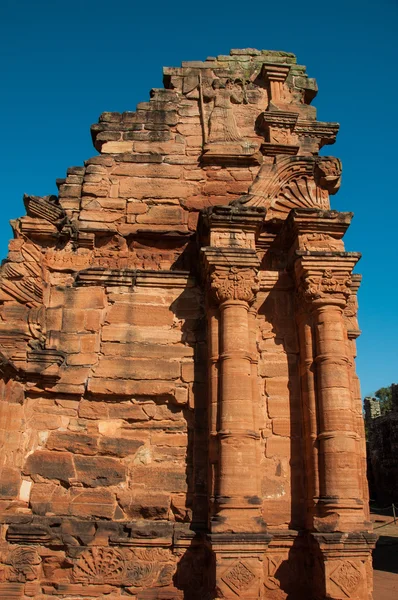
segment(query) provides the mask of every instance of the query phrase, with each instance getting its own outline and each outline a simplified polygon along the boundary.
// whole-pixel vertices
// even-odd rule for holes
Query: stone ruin
[[[398,512],[398,390],[398,384],[392,384],[392,410],[383,415],[381,414],[380,401],[372,397],[365,398],[365,419],[367,430],[367,472],[371,497],[376,501],[378,507],[383,508],[395,504]]]
[[[369,522],[364,431],[359,386],[354,366],[359,275],[351,273],[361,255],[345,251],[342,239],[353,215],[330,210],[329,196],[339,189],[342,163],[334,157],[319,155],[320,147],[334,143],[339,124],[318,121],[311,103],[318,90],[291,53],[247,49],[164,70],[164,89],[151,89],[150,101],[139,103],[135,112],[103,113],[91,131],[97,154],[58,181],[59,196],[25,196],[26,215],[12,222],[14,236],[1,272],[0,536],[0,597],[10,599],[194,600],[242,598],[276,600],[371,599],[372,582],[371,551],[376,541]]]

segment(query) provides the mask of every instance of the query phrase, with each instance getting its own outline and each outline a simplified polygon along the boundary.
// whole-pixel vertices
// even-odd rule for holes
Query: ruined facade
[[[316,83],[290,53],[248,49],[164,70],[164,89],[152,89],[150,100],[139,104],[135,112],[103,113],[91,132],[98,155],[67,171],[66,179],[58,181],[59,196],[25,196],[26,215],[12,223],[14,234],[1,275],[0,520],[0,597],[43,600],[80,598],[150,600],[237,598],[278,600],[371,599],[372,592],[371,550],[375,542],[368,519],[365,446],[360,394],[353,361],[358,330],[356,296],[361,276],[351,274],[360,254],[345,251],[342,239],[353,215],[330,210],[329,196],[338,190],[342,166],[337,158],[319,155],[320,147],[334,143],[339,125],[315,120]]]
[[[398,384],[392,384],[392,410],[383,415],[381,414],[380,401],[375,398],[365,398],[365,419],[367,430],[367,472],[371,498],[375,500],[379,507],[385,507],[393,503],[398,504]]]

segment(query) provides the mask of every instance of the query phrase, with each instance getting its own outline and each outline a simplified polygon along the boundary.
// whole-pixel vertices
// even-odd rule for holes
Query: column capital
[[[360,257],[360,253],[332,253],[335,255],[329,255],[317,253],[317,255],[311,255],[307,253],[307,256],[302,255],[296,260],[295,269],[296,283],[299,295],[306,301],[310,303],[314,306],[319,306],[327,304],[336,305],[344,308],[349,297],[352,293],[352,270]]]
[[[259,278],[257,274],[257,270],[253,268],[247,268],[219,266],[213,268],[210,274],[210,287],[214,296],[219,303],[223,303],[229,301],[237,301],[244,302],[250,305],[255,300],[256,294],[260,288]]]

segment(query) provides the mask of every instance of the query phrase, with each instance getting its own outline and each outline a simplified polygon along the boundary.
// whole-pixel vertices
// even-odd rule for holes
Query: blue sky
[[[273,2],[223,2],[153,1],[149,2],[89,0],[3,0],[0,9],[0,53],[2,88],[0,95],[2,108],[0,253],[4,258],[11,233],[8,221],[25,213],[21,199],[24,192],[39,195],[56,193],[55,179],[64,177],[67,167],[79,165],[97,152],[92,147],[89,128],[103,111],[134,110],[137,103],[148,99],[150,87],[162,87],[162,66],[179,66],[182,60],[202,60],[211,55],[228,53],[230,48],[248,47],[293,51],[318,83],[319,93],[313,104],[318,108],[318,120],[339,121],[341,128],[337,143],[325,151],[343,160],[343,179],[341,191],[331,199],[333,208],[356,213],[345,239],[347,250],[362,251],[363,257],[356,270],[364,275],[359,295],[361,336],[358,341],[358,368],[363,396],[398,380],[398,285],[396,145],[397,141],[397,50],[398,4],[396,0],[335,0],[331,3],[318,0]]]

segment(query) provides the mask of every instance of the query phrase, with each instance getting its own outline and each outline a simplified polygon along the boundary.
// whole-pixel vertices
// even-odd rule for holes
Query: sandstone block
[[[272,428],[274,435],[278,435],[287,437],[290,436],[290,430],[291,428],[289,419],[285,418],[274,418],[272,422]]]
[[[129,402],[121,402],[109,404],[108,413],[110,418],[115,419],[121,419],[131,421],[145,421],[149,419],[141,406],[132,403],[128,401]]]
[[[141,305],[133,303],[118,303],[111,306],[106,313],[106,322],[112,324],[126,323],[126,324],[138,326],[145,326],[149,323],[153,326],[161,325],[162,326],[172,325],[174,316],[167,306],[157,306],[148,304],[144,305]]]
[[[115,358],[105,357],[100,360],[99,366],[94,369],[95,377],[129,379],[143,380],[148,379],[157,379],[170,380],[178,378],[180,373],[180,367],[176,362],[159,359],[155,361],[146,359]]]
[[[82,353],[98,353],[100,349],[100,342],[98,334],[85,334],[80,336],[80,348]]]
[[[259,374],[263,376],[271,378],[276,377],[288,377],[289,373],[289,368],[287,360],[275,361],[265,360],[267,361],[261,360],[259,363]]]
[[[96,419],[107,418],[109,415],[109,404],[104,402],[100,402],[93,400],[82,399],[79,404],[79,408],[78,410],[80,418]]]
[[[163,124],[172,126],[177,124],[178,120],[178,116],[175,110],[153,110],[146,110],[148,111],[136,110],[137,119],[141,119],[145,122]]]
[[[144,405],[144,409],[148,414],[149,416],[155,420],[164,421],[170,420],[173,421],[185,421],[183,413],[181,407],[177,407],[172,405],[165,404],[157,405],[150,405],[146,404],[148,405]]]
[[[104,308],[105,304],[105,292],[104,288],[91,286],[88,288],[66,288],[64,294],[64,302],[66,307],[77,309],[97,309]],[[58,299],[62,302],[62,298]]]
[[[173,514],[175,521],[180,522],[190,522],[192,519],[192,509],[188,505],[189,500],[185,494],[173,494],[171,500],[171,510]]]
[[[75,455],[74,460],[76,471],[76,478],[85,485],[92,487],[97,487],[117,485],[126,480],[126,470],[125,466],[115,459],[106,457],[90,457]]]
[[[114,494],[105,489],[86,489],[82,490],[77,488],[71,490],[70,511],[70,515],[81,517],[94,517],[111,519],[114,514],[116,506],[116,502]]]
[[[180,447],[169,447],[165,446],[155,448],[153,454],[154,461],[160,463],[164,462],[168,464],[175,462],[176,464],[180,464],[186,460],[186,448]]]
[[[89,374],[90,370],[89,368],[79,367],[68,367],[60,371],[60,375],[59,384],[68,384],[77,385],[85,383]]]
[[[144,164],[146,163],[119,163],[117,167],[116,167],[111,174],[121,176],[155,178],[159,177],[161,178],[180,179],[182,175],[182,168],[176,165],[172,165],[165,163],[160,164],[156,163]]]
[[[167,492],[185,492],[187,488],[185,471],[171,470],[165,469],[160,467],[155,469],[148,465],[146,466],[134,466],[131,473],[133,485],[136,484],[144,484],[148,490]]]
[[[59,452],[44,450],[36,451],[28,457],[23,468],[23,473],[32,476],[39,475],[46,479],[54,479],[68,483],[71,478],[75,477],[75,471],[71,454],[64,452]]]
[[[148,206],[145,202],[128,201],[127,206],[127,214],[136,215],[140,214],[144,214],[148,211]]]
[[[267,399],[268,414],[270,418],[279,418],[277,417],[290,418],[290,410],[289,403],[286,397],[280,396],[272,396]]]
[[[135,142],[134,147],[134,151],[137,153],[145,153],[163,155],[185,154],[185,144],[176,142],[172,140],[168,142],[155,142],[151,143],[147,142]]]
[[[120,197],[140,199],[166,198],[183,198],[186,196],[194,195],[197,185],[192,182],[179,181],[174,179],[166,178],[143,178],[145,177],[135,178],[125,178],[120,181]]]
[[[63,331],[67,333],[78,332],[84,331],[85,317],[85,311],[82,309],[69,309],[65,308],[63,312],[62,325]]]
[[[72,453],[76,453],[88,455],[96,454],[97,451],[98,441],[96,437],[84,434],[67,432],[56,431],[51,433],[46,445],[49,450],[67,451]]]
[[[167,519],[170,505],[170,498],[169,494],[155,493],[139,493],[135,494],[129,491],[118,493],[118,500],[124,512],[128,518],[135,519],[141,519],[143,518],[152,520]]]
[[[290,457],[291,451],[291,440],[287,437],[276,436],[272,436],[267,439],[266,448],[266,456],[269,457],[275,456],[278,457]]]
[[[115,154],[119,153],[132,152],[133,148],[133,141],[109,141],[111,142],[106,142],[101,145],[101,152],[105,154]]]
[[[185,223],[185,212],[182,208],[174,206],[154,206],[150,207],[147,213],[142,215],[138,215],[136,219],[137,223],[152,223],[169,225],[172,224],[181,224]],[[169,199],[170,198],[175,196],[168,195]]]
[[[189,148],[202,149],[203,139],[202,135],[188,135],[184,137],[187,145],[187,148]]]
[[[72,354],[67,357],[67,364],[73,366],[87,366],[92,365],[96,363],[98,359],[98,355],[94,353],[79,353],[77,354]]]
[[[124,438],[101,438],[99,444],[99,453],[101,454],[114,456],[122,458],[133,455],[135,454],[139,447],[143,445],[143,441],[134,439]]]
[[[143,342],[155,343],[163,345],[175,344],[176,343],[181,342],[182,334],[180,330],[176,328],[143,326],[139,328],[126,328],[125,324],[117,324],[113,325],[104,326],[102,332],[102,340],[105,342],[119,342],[126,343]]]
[[[156,446],[171,446],[184,447],[188,444],[188,439],[186,434],[182,433],[153,432],[151,436],[151,443]]]
[[[94,394],[110,394],[132,396],[169,396],[173,397],[175,386],[171,381],[139,381],[117,380],[98,378],[90,378],[88,384],[88,390]]]
[[[175,344],[167,346],[159,344],[147,343],[124,343],[124,344],[109,342],[102,343],[101,350],[105,356],[118,356],[134,358],[151,358],[149,359],[163,358],[167,360],[181,360],[181,358],[192,357],[193,355],[193,349],[191,346],[180,344]]]
[[[0,499],[13,499],[17,498],[19,493],[21,482],[21,475],[19,469],[10,467],[4,466],[0,468]]]
[[[102,210],[101,211],[87,210],[82,210],[80,214],[79,220],[84,221],[88,221],[108,223],[113,223],[119,220],[123,217],[123,213],[119,211],[114,211],[114,212]],[[108,194],[108,190],[106,190],[106,195]]]

